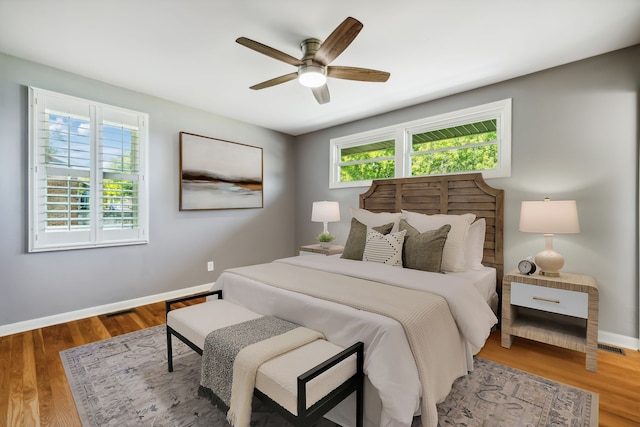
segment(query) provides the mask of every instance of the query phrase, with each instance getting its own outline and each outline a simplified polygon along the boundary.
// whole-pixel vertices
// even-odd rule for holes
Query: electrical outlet
[[[209,272],[214,270],[214,262],[212,261],[208,261],[207,265],[207,269]]]

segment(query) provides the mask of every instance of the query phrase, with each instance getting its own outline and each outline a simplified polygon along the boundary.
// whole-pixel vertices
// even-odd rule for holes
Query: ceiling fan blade
[[[363,27],[362,23],[354,18],[348,16],[327,38],[315,54],[312,60],[327,66],[330,63],[336,58],[349,46],[359,33]]]
[[[298,66],[304,64],[301,60],[275,49],[253,40],[243,37],[241,37],[236,40],[236,42],[248,48],[270,57],[295,66]]]
[[[258,90],[270,87],[296,79],[298,75],[297,71],[292,73],[288,74],[274,78],[270,80],[260,83],[250,87],[249,89]]]
[[[312,89],[313,94],[319,104],[324,104],[329,102],[330,100],[330,96],[328,88],[328,87],[325,83],[325,85],[319,87],[313,88]]]
[[[354,67],[331,66],[327,68],[327,76],[329,77],[342,79],[372,82],[386,82],[390,76],[390,73],[371,69]]]

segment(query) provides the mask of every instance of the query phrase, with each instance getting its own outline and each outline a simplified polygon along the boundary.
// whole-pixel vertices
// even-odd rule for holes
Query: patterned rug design
[[[224,415],[206,399],[198,397],[197,392],[200,374],[200,356],[174,338],[174,373],[167,373],[165,327],[162,325],[63,351],[60,354],[83,426],[158,426],[206,426],[229,427]],[[598,395],[476,357],[474,372],[456,381],[449,396],[438,408],[440,426],[556,426],[597,427]],[[255,398],[251,426],[282,427],[290,425],[278,415],[264,408]],[[322,420],[317,427],[336,426],[328,421]],[[419,418],[415,418],[413,427],[420,427]]]

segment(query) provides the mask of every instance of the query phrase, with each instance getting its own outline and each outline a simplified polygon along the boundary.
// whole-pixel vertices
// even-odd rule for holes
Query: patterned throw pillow
[[[363,261],[377,262],[395,266],[402,267],[402,249],[406,230],[401,231],[396,233],[392,233],[384,235],[371,228],[368,228],[363,257]]]

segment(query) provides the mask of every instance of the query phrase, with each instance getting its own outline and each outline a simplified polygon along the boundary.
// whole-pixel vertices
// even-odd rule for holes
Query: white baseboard
[[[0,337],[67,322],[95,316],[129,309],[166,300],[207,291],[210,290],[214,283],[209,283],[201,285],[169,292],[123,301],[55,315],[0,326]]]
[[[640,350],[640,340],[637,338],[630,337],[612,333],[604,331],[599,331],[598,336],[598,341],[604,343],[637,351]]]

